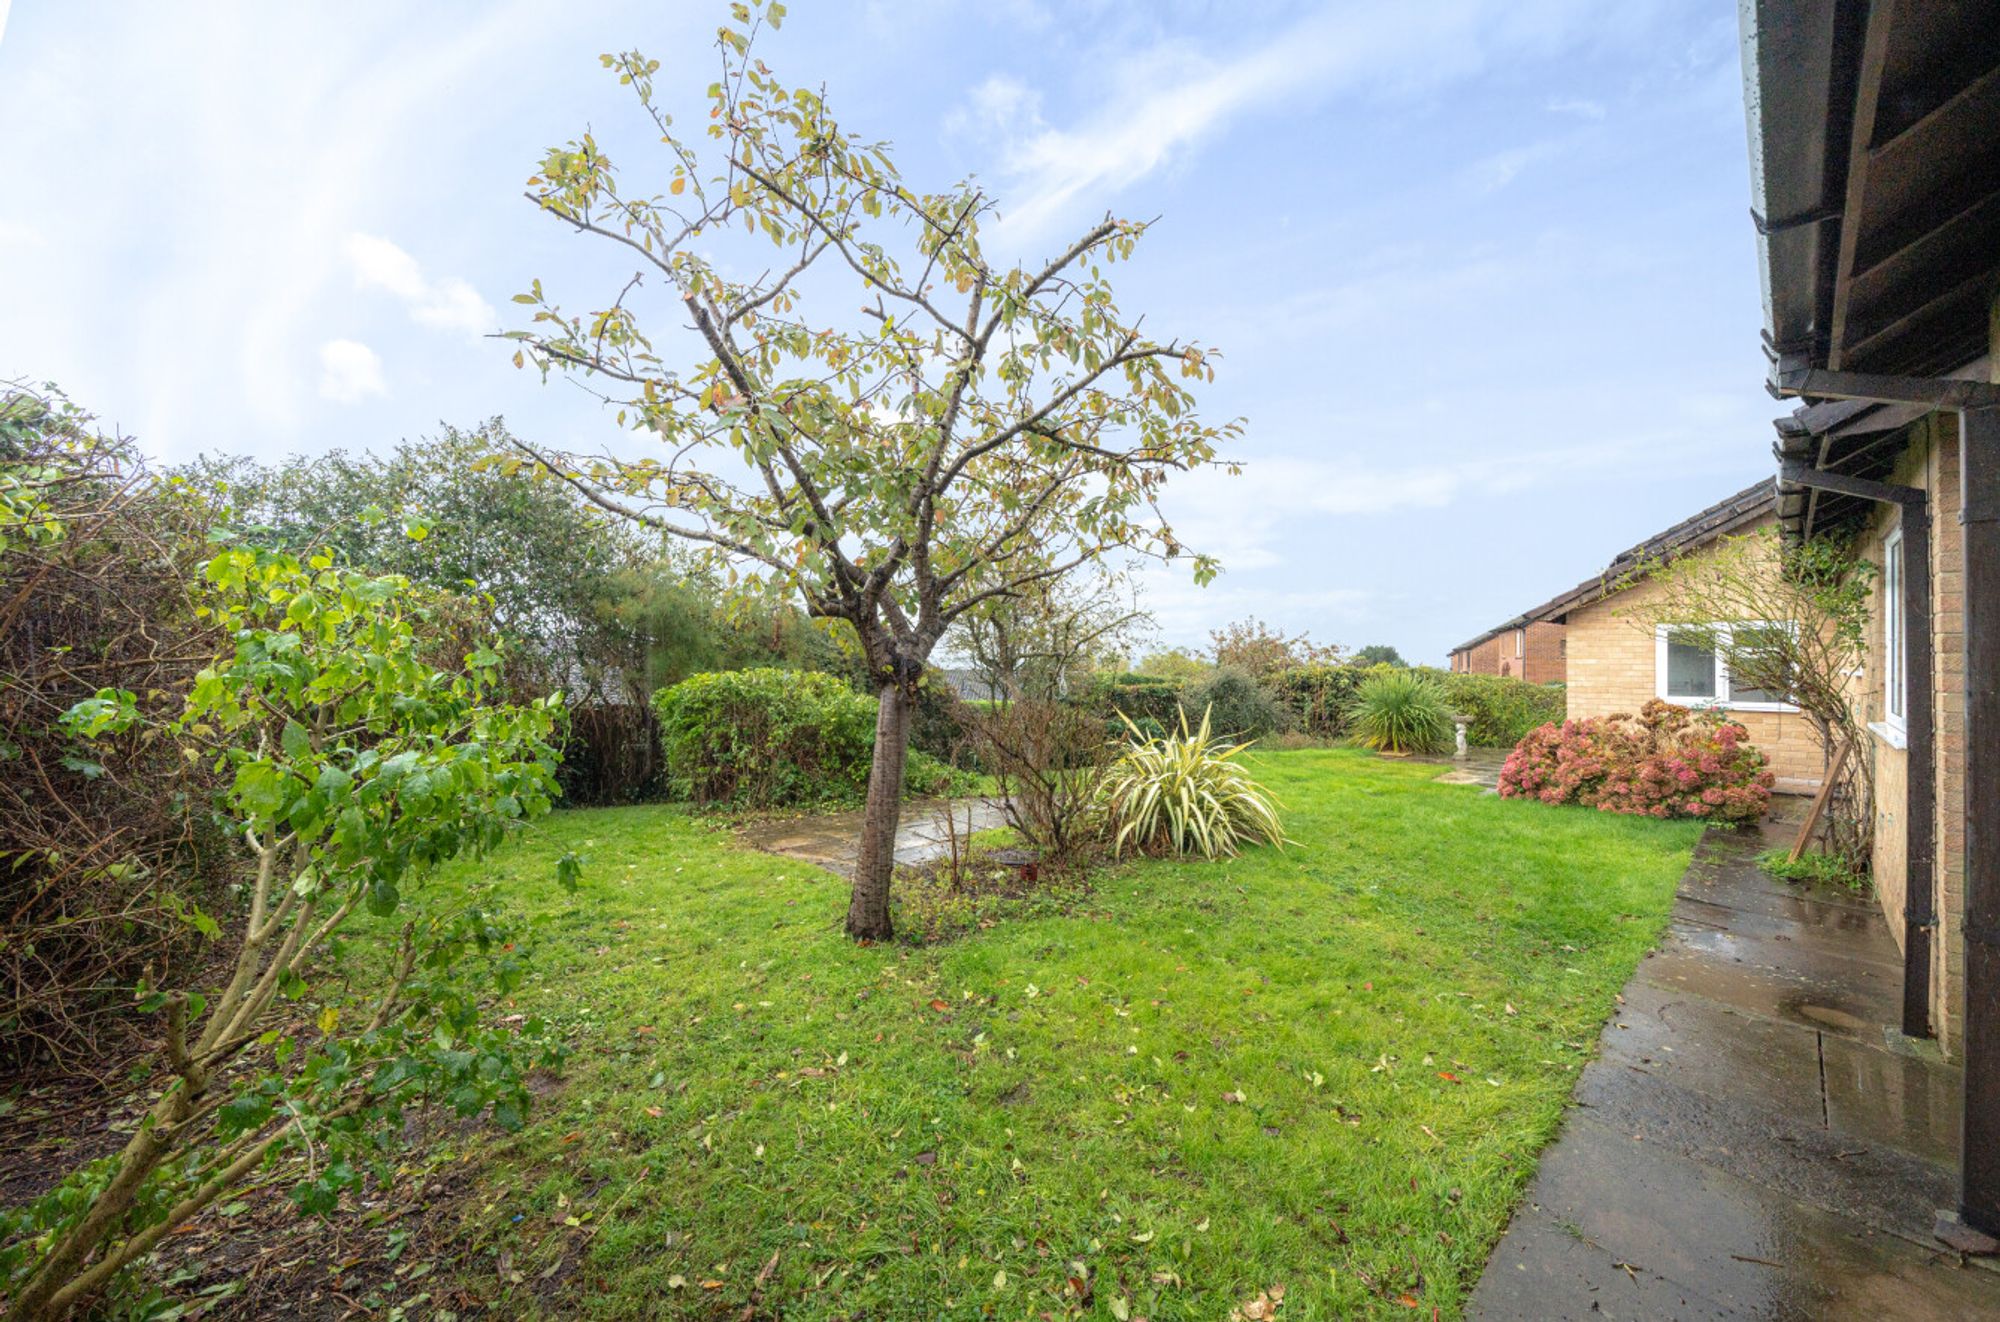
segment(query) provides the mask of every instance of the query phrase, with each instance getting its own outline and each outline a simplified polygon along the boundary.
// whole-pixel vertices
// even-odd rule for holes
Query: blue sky
[[[1006,219],[988,254],[1044,255],[1103,212],[1162,219],[1118,280],[1121,302],[1154,329],[1216,345],[1224,354],[1206,410],[1247,418],[1242,475],[1180,479],[1164,503],[1187,543],[1222,556],[1225,576],[1203,591],[1180,569],[1148,574],[1148,599],[1168,642],[1202,643],[1209,628],[1249,614],[1347,646],[1390,641],[1413,659],[1440,661],[1447,647],[1588,576],[1619,550],[1769,473],[1771,400],[1765,395],[1733,3],[1529,0],[1293,4],[1000,0],[801,1],[759,52],[788,82],[825,83],[845,126],[894,141],[904,176],[925,187],[975,173],[1001,198]],[[500,414],[521,434],[555,447],[598,448],[615,432],[582,393],[518,372],[490,339],[534,276],[583,303],[621,282],[628,266],[543,218],[519,195],[540,151],[591,126],[640,171],[647,157],[627,94],[598,68],[598,53],[636,47],[661,60],[662,99],[698,119],[723,3],[152,5],[0,1],[0,146],[14,182],[0,197],[0,376],[54,380],[164,458],[363,449]]]

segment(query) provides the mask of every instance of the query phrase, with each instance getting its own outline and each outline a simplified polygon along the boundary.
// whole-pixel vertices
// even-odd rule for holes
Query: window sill
[[[1905,730],[1885,722],[1870,722],[1867,728],[1891,749],[1907,750],[1907,734]]]
[[[1797,714],[1800,709],[1793,705],[1778,703],[1739,703],[1706,699],[1691,699],[1683,697],[1673,697],[1662,694],[1660,698],[1663,702],[1697,711],[1722,712],[1753,712],[1777,714]]]

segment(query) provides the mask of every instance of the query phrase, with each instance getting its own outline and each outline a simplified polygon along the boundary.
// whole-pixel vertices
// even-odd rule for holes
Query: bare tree
[[[1073,684],[1109,655],[1124,655],[1153,629],[1151,619],[1141,606],[1137,581],[1124,570],[1101,574],[1081,573],[1037,580],[1018,592],[994,598],[962,617],[961,637],[966,655],[991,692],[1004,697],[1052,699],[1066,695]]]

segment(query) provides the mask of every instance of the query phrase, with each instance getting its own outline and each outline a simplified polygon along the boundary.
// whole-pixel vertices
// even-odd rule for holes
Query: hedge
[[[696,674],[654,695],[669,794],[677,799],[759,808],[851,801],[865,789],[872,756],[877,704],[830,674],[768,668]]]
[[[1564,685],[1536,685],[1514,677],[1463,673],[1436,672],[1443,678],[1448,699],[1456,712],[1470,718],[1467,733],[1468,742],[1475,746],[1511,748],[1532,731],[1551,722],[1561,723],[1567,715]]]
[[[1514,677],[1453,673],[1430,667],[1413,668],[1441,683],[1454,713],[1468,717],[1467,742],[1477,746],[1511,748],[1529,732],[1550,721],[1560,722],[1566,715],[1566,694],[1562,685],[1535,685]],[[1364,679],[1392,668],[1385,666],[1324,665],[1295,667],[1270,676],[1263,684],[1287,718],[1279,723],[1318,738],[1339,739],[1348,734],[1347,710]],[[1115,733],[1124,730],[1115,713],[1122,711],[1149,733],[1161,733],[1176,724],[1179,707],[1185,703],[1191,716],[1199,714],[1199,682],[1191,686],[1158,676],[1106,673],[1097,675],[1080,699],[1098,713]]]

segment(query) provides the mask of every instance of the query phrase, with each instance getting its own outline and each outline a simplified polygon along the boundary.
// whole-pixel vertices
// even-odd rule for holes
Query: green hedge
[[[1183,687],[1180,682],[1168,678],[1132,673],[1102,672],[1093,676],[1085,692],[1072,698],[1100,717],[1105,723],[1108,735],[1122,737],[1128,733],[1118,717],[1120,712],[1150,736],[1160,736],[1177,727]]]
[[[872,753],[877,704],[833,675],[768,668],[697,674],[654,695],[669,794],[678,799],[761,808],[847,801],[865,789]]]
[[[1566,719],[1566,691],[1563,685],[1538,685],[1508,676],[1436,672],[1443,678],[1448,699],[1455,711],[1470,718],[1467,732],[1468,742],[1475,746],[1512,748],[1529,732],[1545,724]]]
[[[1530,731],[1546,723],[1565,719],[1566,697],[1562,685],[1535,685],[1513,677],[1453,673],[1430,667],[1414,668],[1442,685],[1453,711],[1468,718],[1468,743],[1479,746],[1511,748]],[[1291,668],[1268,678],[1262,685],[1284,714],[1277,724],[1323,739],[1345,738],[1349,732],[1347,713],[1361,684],[1372,675],[1390,672],[1391,666],[1320,665]],[[1200,684],[1186,686],[1169,679],[1144,675],[1106,673],[1097,675],[1080,699],[1106,720],[1108,729],[1123,732],[1115,713],[1122,711],[1149,733],[1162,733],[1176,724],[1178,707],[1185,703],[1192,718],[1200,713]]]
[[[1269,682],[1277,700],[1290,714],[1296,729],[1312,736],[1331,739],[1345,736],[1348,709],[1362,681],[1373,672],[1370,667],[1315,665],[1298,667],[1279,672]]]

